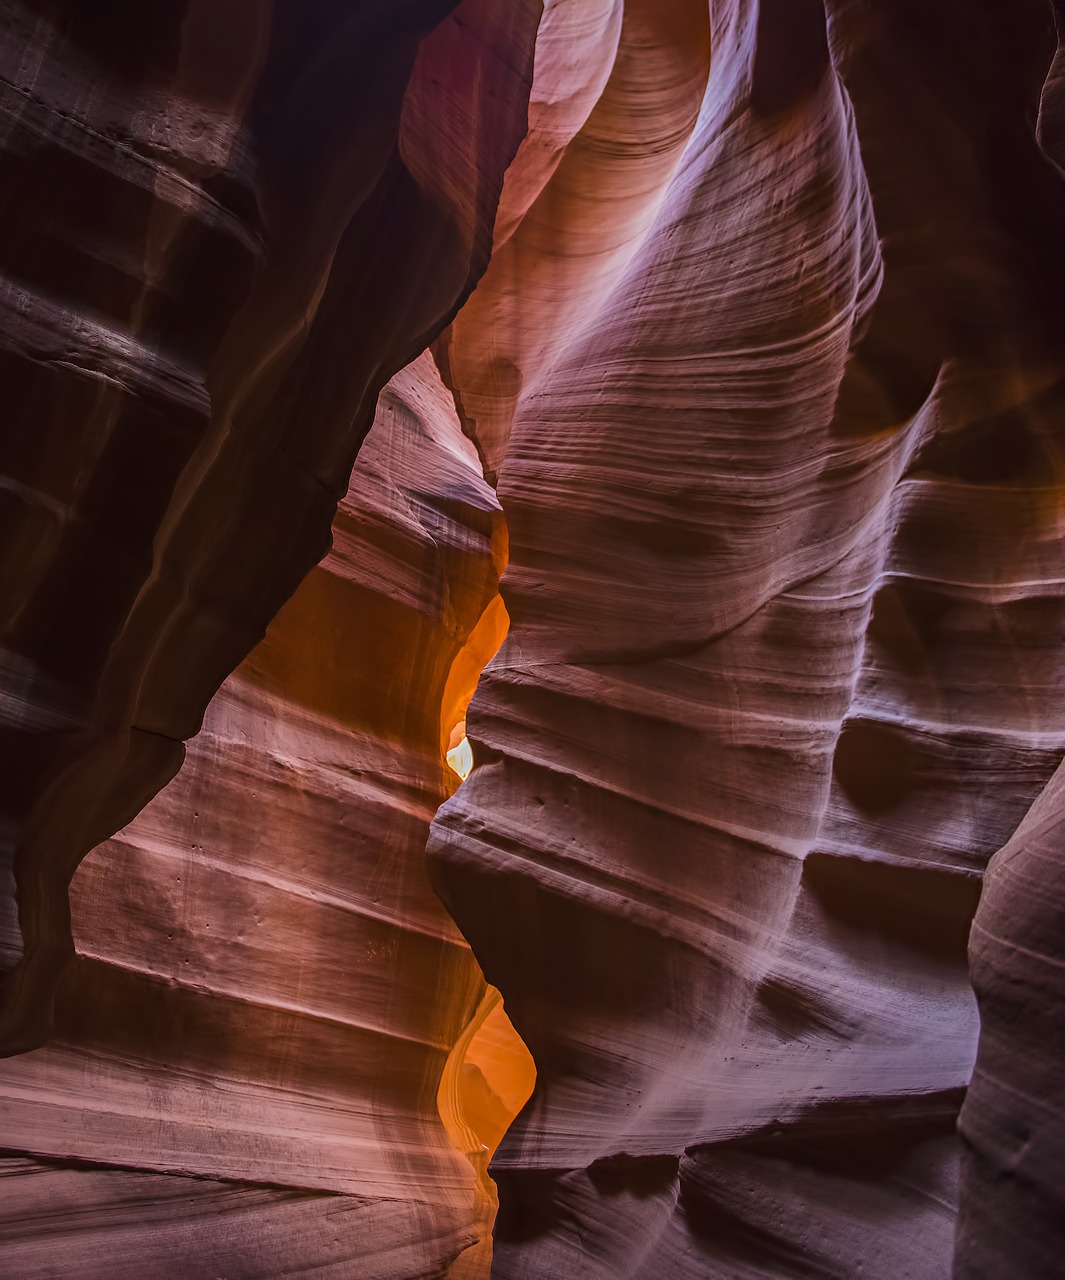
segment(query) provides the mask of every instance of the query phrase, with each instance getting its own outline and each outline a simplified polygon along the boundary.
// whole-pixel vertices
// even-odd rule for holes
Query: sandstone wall
[[[965,947],[984,869],[1054,774],[1065,747],[1062,695],[1062,176],[1036,141],[1038,104],[1057,47],[1050,6],[728,2],[711,5],[710,70],[698,62],[700,4],[625,8],[613,69],[540,192],[442,343],[463,416],[497,475],[512,551],[502,588],[513,626],[476,693],[468,722],[479,767],[434,823],[434,879],[535,1057],[538,1087],[492,1165],[500,1190],[496,1276],[949,1276],[958,1196],[956,1116],[972,1071],[979,1027]],[[1033,810],[1039,840],[997,873],[973,951],[988,1031],[964,1132],[979,1147],[958,1261],[963,1275],[1057,1274],[1055,1240],[1034,1241],[1061,1208],[1055,1095],[1061,1100],[1060,1038],[1050,1039],[1052,961],[991,958],[999,937],[1052,937],[1051,852],[1054,789]],[[1053,75],[1039,131],[1046,145],[1054,132]],[[1010,1271],[1022,1233],[1037,1261]],[[994,1179],[1007,1169],[1016,1187],[1000,1202]],[[1012,923],[1005,894],[1031,904]]]
[[[14,429],[0,446],[0,532],[4,571],[0,804],[4,817],[0,1092],[3,1267],[17,1275],[169,1274],[508,1277],[848,1277],[989,1280],[1058,1275],[1062,1253],[1061,905],[1063,284],[1062,59],[1050,0],[546,0],[394,0],[82,5],[4,4],[0,352]],[[500,1216],[485,1164],[531,1078],[496,991],[536,1060],[537,1088],[493,1160]],[[444,760],[467,725],[476,767],[460,791]]]

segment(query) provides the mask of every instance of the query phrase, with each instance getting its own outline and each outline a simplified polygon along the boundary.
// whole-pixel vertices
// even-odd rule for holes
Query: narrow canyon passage
[[[454,1280],[488,1276],[496,1200],[487,1160],[531,1090],[535,1070],[501,1005],[428,885],[423,863],[430,818],[460,780],[444,762],[454,726],[462,723],[481,669],[503,639],[507,619],[496,589],[507,546],[501,514],[430,357],[425,354],[386,387],[333,528],[333,550],[279,614],[265,640],[223,686],[178,778],[129,825],[85,860],[70,887],[77,958],[59,999],[57,1033],[45,1050],[0,1062],[0,1099],[20,1104],[6,1127],[8,1144],[34,1154],[41,1177],[25,1178],[25,1158],[9,1161],[14,1213],[45,1215],[62,1162],[71,1158],[124,1171],[82,1175],[80,1194],[96,1211],[85,1219],[86,1240],[107,1223],[108,1197],[120,1175],[134,1203],[170,1202],[155,1223],[151,1247],[162,1266],[180,1250],[184,1266],[266,1275],[277,1256],[365,1277],[411,1274],[463,1249]],[[39,1239],[5,1257],[14,1274],[30,1274]],[[278,1206],[290,1207],[276,1228],[295,1235],[282,1249],[265,1219]],[[348,1223],[334,1241],[315,1238],[323,1214]],[[82,1096],[86,1057],[95,1062],[91,1104]],[[113,1274],[125,1255],[110,1253],[97,1274]],[[145,1245],[134,1227],[127,1246],[139,1256]],[[377,1252],[368,1251],[365,1220],[373,1222]]]
[[[0,1278],[436,1280],[1055,1280],[1065,1257],[1062,814],[1065,810],[1065,47],[1050,0],[109,0],[0,2],[0,371],[11,423],[0,442]]]
[[[449,1140],[436,1095],[451,1049],[483,1004],[484,979],[424,877],[427,824],[451,785],[440,734],[449,671],[496,591],[503,550],[498,508],[429,359],[377,396],[452,315],[486,265],[501,177],[523,134],[538,6],[402,0],[394,5],[141,6],[115,43],[75,5],[4,8],[7,165],[4,362],[14,411],[37,432],[5,441],[3,534],[8,540],[4,726],[4,972],[0,981],[0,1086],[4,1187],[0,1272],[32,1277],[74,1267],[82,1276],[304,1273],[387,1280],[439,1274],[487,1232],[483,1176]],[[461,127],[447,140],[436,129],[440,109]],[[174,787],[147,801],[173,776],[202,721]]]

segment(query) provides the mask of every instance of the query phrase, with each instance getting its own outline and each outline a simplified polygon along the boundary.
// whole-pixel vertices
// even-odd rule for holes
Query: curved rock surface
[[[502,588],[513,627],[478,688],[468,721],[479,767],[434,823],[434,879],[537,1061],[537,1090],[492,1164],[501,1196],[495,1276],[949,1276],[959,1173],[954,1121],[971,1074],[979,1026],[966,968],[966,939],[984,868],[1054,773],[1065,747],[1062,695],[1062,177],[1036,142],[1036,114],[1056,46],[1051,7],[828,3],[727,2],[711,5],[709,78],[695,53],[701,4],[667,6],[674,20],[626,99],[626,40],[647,40],[643,6],[626,4],[615,64],[597,101],[441,345],[464,420],[498,478],[512,549]],[[986,1137],[981,1200],[963,1218],[995,1232],[994,1154],[987,1114],[989,1084],[970,1098],[966,1133]],[[973,943],[985,1009],[1006,997],[984,943]],[[963,1231],[964,1275],[1011,1275]],[[1057,1044],[1032,1068],[1031,1098],[1061,1085]],[[998,1070],[1025,1050],[1000,1007]],[[1003,869],[983,910],[993,933],[997,898],[1011,892]],[[645,148],[610,146],[610,120],[633,142],[643,127]],[[1052,76],[1039,132],[1052,135]],[[586,213],[573,191],[594,192],[598,217]]]
[[[56,984],[72,953],[66,885],[82,856],[133,816],[176,771],[211,697],[329,545],[329,528],[382,385],[436,334],[486,266],[502,176],[524,132],[538,0],[498,7],[490,0],[222,4],[183,0],[147,5],[119,0],[102,10],[63,0],[30,5],[11,0],[0,9],[4,132],[0,296],[7,412],[23,429],[5,438],[0,538],[5,568],[2,615],[4,888],[16,885],[18,918],[4,910],[0,1051],[19,1052],[46,1038]],[[435,124],[441,115],[456,123],[445,137]]]
[[[440,1113],[437,1094],[452,1052],[485,995],[484,978],[429,885],[423,860],[429,820],[457,781],[442,762],[447,735],[500,637],[497,583],[507,545],[501,515],[430,357],[424,356],[389,383],[333,527],[333,549],[272,623],[268,637],[222,687],[177,779],[126,829],[87,858],[70,888],[77,957],[62,986],[50,1045],[0,1063],[4,1146],[22,1153],[6,1162],[3,1273],[43,1277],[72,1256],[46,1237],[76,1210],[81,1232],[62,1246],[89,1250],[96,1261],[78,1275],[131,1275],[138,1259],[154,1259],[169,1276],[319,1274],[403,1280],[436,1274],[486,1230],[493,1202],[465,1154],[482,1151],[483,1121],[464,1112],[461,1077],[448,1115]],[[480,1072],[475,1103],[491,1103],[502,1074],[475,1049],[452,1069]],[[448,1135],[465,1123],[478,1130],[458,1151]],[[528,1095],[505,1108],[504,1128]]]
[[[1062,60],[1051,0],[545,0],[429,0],[197,0],[10,3],[1,5],[4,113],[0,357],[17,430],[0,445],[0,543],[5,553],[0,888],[1,1272],[24,1276],[317,1274],[363,1280],[497,1280],[844,1277],[989,1280],[1058,1275],[1063,1254],[1062,926],[1064,247]],[[463,764],[467,726],[476,768],[460,791],[444,759]]]
[[[399,1280],[441,1274],[486,1231],[495,1192],[465,1156],[483,1153],[478,1106],[518,1109],[493,1091],[506,1042],[489,1062],[466,1031],[486,997],[478,966],[424,879],[427,821],[456,781],[443,764],[448,735],[504,625],[495,588],[506,548],[497,505],[428,356],[392,382],[349,490],[347,479],[383,382],[434,335],[484,270],[503,173],[523,134],[537,4],[448,3],[111,6],[106,16],[71,5],[5,6],[4,368],[9,407],[24,430],[3,445],[5,630],[3,990],[0,1079],[5,1199],[0,1271],[12,1275],[265,1275],[308,1273]],[[91,860],[73,883],[75,963],[66,885],[87,850],[130,818],[177,768],[211,695],[329,544],[332,521],[331,555],[275,618],[270,635],[218,694],[179,781]],[[438,1098],[448,1073],[480,1082],[468,1119],[469,1088]]]
[[[973,980],[980,1000],[982,1031],[973,1081],[961,1115],[960,1129],[967,1145],[958,1236],[957,1278],[1059,1275],[1065,1258],[1065,1087],[1061,1078],[1065,1046],[1062,1026],[1065,895],[1062,848],[1065,825],[1065,772],[1059,768],[1012,838],[991,861],[970,941]]]

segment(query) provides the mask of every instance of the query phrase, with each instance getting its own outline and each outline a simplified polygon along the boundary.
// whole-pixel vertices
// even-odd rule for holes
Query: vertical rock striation
[[[947,6],[729,2],[711,5],[710,76],[699,90],[697,6],[674,5],[654,56],[634,63],[639,93],[626,99],[626,41],[647,38],[643,6],[626,4],[614,69],[587,68],[601,93],[442,344],[460,409],[498,481],[512,546],[503,592],[513,627],[481,683],[468,721],[479,767],[434,823],[434,880],[537,1060],[538,1088],[493,1162],[501,1199],[494,1274],[635,1276],[949,1276],[957,1195],[956,1114],[970,1077],[979,1026],[966,966],[966,939],[986,861],[1009,839],[1065,751],[1060,685],[1062,432],[1061,177],[1036,140],[1037,111],[1055,47],[1050,5]],[[644,126],[645,149],[600,145],[626,102]],[[574,189],[603,196],[601,217],[583,222]]]

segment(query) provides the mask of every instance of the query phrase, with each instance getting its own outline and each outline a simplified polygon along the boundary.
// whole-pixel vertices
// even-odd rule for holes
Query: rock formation
[[[432,814],[458,781],[443,765],[443,742],[501,634],[497,584],[506,542],[500,512],[427,355],[389,383],[333,527],[333,549],[278,615],[266,640],[222,687],[178,777],[130,826],[87,858],[70,888],[77,957],[60,990],[56,1033],[47,1047],[0,1063],[6,1145],[34,1156],[7,1161],[11,1220],[34,1224],[9,1251],[6,1274],[35,1275],[34,1263],[51,1260],[40,1232],[80,1206],[84,1248],[99,1254],[97,1276],[128,1274],[147,1256],[169,1274],[284,1274],[284,1267],[347,1277],[407,1277],[434,1273],[482,1234],[494,1203],[448,1135],[466,1118],[460,1096],[442,1118],[435,1087],[485,994],[479,969],[426,881],[423,853]],[[491,1102],[492,1063],[473,1104]],[[64,1169],[71,1160],[113,1166],[105,1172]],[[456,1061],[454,1092],[461,1096],[464,1062]],[[482,1152],[480,1132],[463,1147]]]
[[[523,133],[537,4],[465,0],[455,15],[445,0],[217,5],[206,0],[118,1],[103,11],[66,0],[28,5],[12,1],[3,7],[5,88],[4,365],[10,416],[25,428],[7,439],[4,456],[4,674],[9,712],[4,719],[6,874],[17,885],[18,927],[5,911],[7,960],[0,1037],[7,1052],[40,1044],[50,1027],[51,995],[71,952],[65,886],[79,860],[173,776],[210,698],[328,546],[330,524],[382,385],[432,338],[484,270],[502,175]]]
[[[0,920],[3,1158],[0,1274],[47,1277],[76,1258],[84,1276],[322,1274],[366,1280],[714,1277],[1012,1280],[1061,1274],[1065,1182],[1062,903],[1062,491],[1065,79],[1051,0],[545,0],[262,0],[82,6],[5,4],[4,363],[14,423],[4,447],[4,797],[11,907]]]
[[[711,67],[702,94],[697,5],[625,6],[616,59],[599,98],[443,343],[460,407],[498,478],[512,549],[502,588],[513,626],[477,692],[468,721],[479,768],[436,820],[435,881],[536,1059],[538,1088],[492,1165],[500,1190],[495,1276],[949,1276],[959,1161],[953,1123],[972,1069],[978,1025],[966,967],[966,939],[983,869],[1051,777],[1065,749],[1061,680],[1062,201],[1060,175],[1036,143],[1036,106],[1056,45],[1048,6],[859,5],[780,4],[712,4]],[[1017,1052],[1011,994],[977,930],[975,978],[1000,1026],[987,1076],[967,1107],[966,1135],[982,1152],[958,1262],[965,1276],[1008,1276],[1012,1234],[987,1253],[998,1223],[993,1179],[1062,1088],[1060,1037],[1030,1066],[1023,1134],[1006,1136],[1011,1103],[989,1095]],[[1061,1142],[1048,1131],[1013,1193],[1036,1220],[1052,1215]],[[1027,857],[1004,863],[993,892],[1017,896],[1050,874],[1049,817]],[[1045,1045],[1061,996],[1045,995],[1024,1035]],[[1057,906],[1042,904],[1038,934],[1049,948]],[[1053,1274],[1054,1241],[1024,1275]],[[565,298],[572,328],[546,302]]]
[[[113,5],[108,20],[79,6],[6,6],[7,149],[4,383],[18,432],[5,440],[5,958],[0,1085],[6,1191],[0,1274],[128,1275],[275,1274],[280,1270],[399,1279],[440,1273],[486,1230],[490,1184],[471,1167],[461,1101],[509,1112],[480,1126],[489,1145],[525,1097],[500,1101],[486,1076],[513,1047],[470,953],[424,880],[427,821],[455,781],[444,764],[445,743],[504,624],[495,589],[506,545],[497,505],[428,356],[392,383],[349,491],[348,476],[383,382],[432,338],[484,270],[503,173],[523,134],[538,5],[450,4]],[[327,546],[338,495],[333,552],[274,621],[270,636],[218,695],[179,781],[91,860],[73,883],[75,966],[66,886],[82,856],[136,812],[175,770],[212,694]],[[496,1041],[465,1044],[486,1014]],[[462,1039],[469,1062],[448,1059]]]

